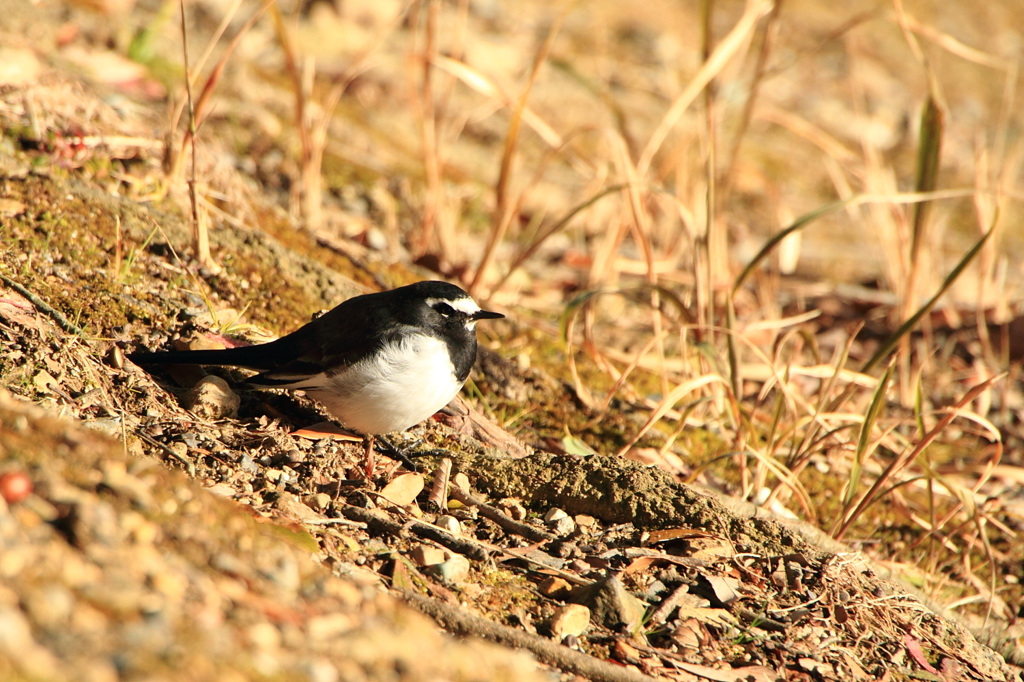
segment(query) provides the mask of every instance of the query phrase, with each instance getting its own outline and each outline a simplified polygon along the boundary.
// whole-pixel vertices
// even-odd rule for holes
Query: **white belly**
[[[306,389],[307,394],[319,402],[346,426],[368,435],[373,435],[405,430],[431,416],[450,402],[463,385],[456,380],[453,366],[444,342],[429,336],[417,336],[404,342],[390,345],[374,360],[365,360],[355,364],[336,376],[330,377],[322,387]]]

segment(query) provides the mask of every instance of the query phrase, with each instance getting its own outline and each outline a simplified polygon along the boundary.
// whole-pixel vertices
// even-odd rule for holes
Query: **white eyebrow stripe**
[[[456,310],[463,313],[469,317],[482,310],[471,297],[463,297],[456,300],[440,298],[426,298],[427,305],[433,307],[437,304],[444,303]]]

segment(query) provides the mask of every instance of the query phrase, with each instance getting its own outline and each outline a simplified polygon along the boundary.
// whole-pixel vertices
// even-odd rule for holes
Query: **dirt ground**
[[[230,174],[235,195],[212,199],[211,214],[245,196],[245,219],[225,215],[209,233],[214,266],[189,260],[188,198],[182,191],[158,192],[165,157],[151,130],[163,111],[144,97],[127,104],[54,62],[45,62],[45,78],[0,89],[0,520],[0,678],[7,680],[540,680],[1021,680],[1013,631],[963,625],[863,554],[833,542],[808,525],[767,514],[640,461],[593,454],[584,440],[563,438],[567,427],[617,450],[647,417],[633,405],[616,401],[608,412],[594,411],[569,382],[522,358],[557,355],[552,337],[514,315],[481,331],[481,352],[465,400],[395,439],[417,465],[415,473],[384,457],[372,481],[361,477],[363,449],[358,439],[332,435],[321,407],[302,395],[239,389],[243,371],[176,367],[145,372],[123,358],[134,348],[214,347],[228,337],[287,332],[349,296],[439,275],[331,233],[298,230],[277,197],[260,198],[249,181],[251,168],[232,168],[217,146],[206,172]],[[59,137],[77,120],[88,120],[91,134],[117,136],[131,150],[114,154],[115,141],[93,149],[81,136]],[[368,221],[387,222],[387,202],[369,193],[351,199]],[[6,35],[19,50],[28,39],[8,17]],[[110,191],[131,174],[142,185],[129,192]],[[500,427],[525,410],[514,435]],[[217,399],[204,399],[195,386],[212,386]]]
[[[928,663],[955,679],[1008,680],[1012,674],[1000,657],[876,572],[855,553],[826,553],[775,521],[737,516],[715,501],[635,462],[546,453],[507,436],[474,430],[461,415],[410,430],[403,444],[428,473],[445,457],[490,501],[517,500],[529,510],[525,529],[496,522],[470,504],[453,513],[462,529],[455,537],[430,525],[443,515],[426,502],[387,501],[395,466],[386,466],[372,486],[358,477],[362,445],[294,436],[291,431],[323,420],[314,403],[299,397],[244,391],[235,417],[201,417],[178,404],[199,374],[147,374],[118,355],[138,343],[154,348],[212,325],[192,277],[165,242],[183,236],[182,220],[106,195],[82,182],[25,172],[4,177],[4,196],[25,206],[5,227],[5,236],[22,246],[4,253],[2,380],[7,390],[65,420],[56,422],[10,397],[5,398],[4,471],[26,474],[37,491],[27,502],[8,505],[9,610],[32,647],[7,646],[7,668],[25,676],[73,679],[83,656],[97,680],[114,673],[129,678],[198,665],[195,679],[215,679],[224,666],[243,675],[264,665],[291,675],[333,664],[348,679],[336,641],[362,647],[352,630],[360,620],[366,591],[408,590],[540,639],[551,634],[553,616],[580,597],[574,591],[615,578],[630,589],[642,612],[675,597],[681,604],[656,624],[622,616],[619,602],[575,641],[597,660],[612,659],[652,676],[697,680],[722,664],[744,679],[873,679]],[[243,264],[266,264],[267,298],[293,286],[328,300],[343,289],[344,277],[261,236],[229,228],[215,232],[215,250]],[[266,560],[274,534],[245,520],[248,515],[281,526],[274,552],[286,552],[292,598],[306,605],[279,601],[247,583],[241,596],[218,590],[225,613],[207,614],[193,584],[218,570],[241,583]],[[324,642],[322,660],[305,646],[303,635],[339,612],[319,595],[318,581],[341,586],[355,611]],[[212,618],[236,640],[248,637],[250,647],[225,660],[204,636],[191,648],[175,630],[198,618]],[[572,399],[564,386],[533,371],[515,378],[526,400],[544,404]],[[472,557],[470,575],[448,580],[431,564],[416,564],[425,547]],[[123,282],[108,272],[118,220],[124,243],[143,244],[156,224],[161,233],[136,253]],[[255,276],[226,264],[220,274],[207,276],[208,296],[225,301]],[[231,522],[197,511],[182,519],[157,494],[193,497]],[[563,509],[577,527],[560,537],[540,520],[553,508]],[[135,629],[151,627],[161,632],[132,646],[138,657],[113,664]],[[220,568],[218,549],[195,550],[213,542],[249,549]],[[379,625],[387,654],[411,635]],[[87,577],[60,574],[71,553]],[[158,463],[186,472],[201,488],[165,473]],[[481,392],[494,382],[509,387],[509,376],[480,376]],[[39,612],[47,598],[62,601],[57,615]],[[118,558],[91,555],[115,540]],[[129,593],[114,613],[102,600],[116,600],[121,589]],[[591,678],[599,675],[570,663],[550,661]],[[79,612],[101,609],[103,628]],[[455,631],[485,636],[475,623]],[[217,496],[235,501],[235,512],[214,500]],[[410,668],[402,679],[422,679],[422,671]],[[111,565],[124,565],[127,575],[111,576]],[[34,568],[53,552],[47,572]],[[250,601],[265,619],[253,620]],[[500,665],[525,665],[515,656]],[[450,661],[466,660],[456,647]]]

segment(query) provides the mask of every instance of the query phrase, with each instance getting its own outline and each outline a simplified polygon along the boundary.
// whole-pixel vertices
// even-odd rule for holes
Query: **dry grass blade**
[[[888,390],[896,365],[890,364],[886,371],[879,380],[861,424],[856,447],[851,465],[850,477],[843,496],[844,516],[859,487],[865,461],[879,442],[871,440],[878,420],[886,403]]]
[[[307,101],[311,91],[314,69],[312,61],[305,61],[300,69],[300,56],[279,7],[275,2],[272,8],[272,14],[276,35],[285,58],[286,71],[291,84],[295,110],[295,124],[300,143],[301,195],[301,211],[308,225],[314,229],[318,228],[321,220],[321,183],[319,169],[314,162],[314,153],[310,127],[307,120]],[[309,171],[315,168],[315,174]]]
[[[310,157],[303,163],[302,172],[304,195],[303,207],[307,217],[307,227],[315,229],[321,222],[322,173],[324,153],[328,142],[328,132],[336,108],[349,86],[365,69],[369,57],[401,23],[409,12],[411,1],[403,5],[395,15],[351,61],[340,78],[334,84],[323,102],[319,120],[315,121],[308,115],[302,125],[309,125]]]
[[[957,264],[943,282],[932,298],[919,308],[917,312],[908,319],[880,346],[876,352],[864,365],[861,369],[861,373],[867,373],[872,369],[892,351],[904,336],[910,333],[924,315],[932,309],[941,297],[954,283],[982,249],[995,230],[994,225],[975,244]]]
[[[996,381],[1005,377],[1005,372],[985,380],[971,388],[956,404],[949,408],[943,418],[911,448],[908,449],[893,460],[860,499],[852,511],[847,514],[834,537],[840,541],[850,527],[870,505],[879,497],[879,493],[893,477],[899,473],[942,433],[957,416],[965,416],[961,409],[987,390]]]
[[[720,383],[728,386],[728,382],[718,374],[706,374],[686,381],[671,390],[652,412],[649,418],[633,438],[617,452],[617,456],[622,457],[660,420],[681,400],[686,396],[700,388],[711,384]]]
[[[947,33],[936,30],[933,26],[929,26],[921,23],[904,11],[901,11],[900,21],[906,28],[923,37],[933,42],[948,52],[970,62],[1000,70],[1008,70],[1014,67],[1013,63],[969,46]]]
[[[239,31],[228,45],[220,59],[208,77],[194,107],[194,117],[198,127],[201,127],[204,114],[231,55],[243,38],[268,9],[276,4],[276,0],[266,0]],[[180,170],[182,153],[190,141],[193,134],[190,130],[182,141],[180,151],[176,157],[169,173],[170,178],[176,178]]]
[[[918,150],[916,182],[915,186],[916,192],[927,193],[934,191],[937,185],[944,125],[944,114],[934,93],[930,93],[921,116],[920,143]],[[908,316],[916,303],[920,274],[927,266],[922,260],[923,256],[922,249],[927,242],[928,232],[928,216],[932,201],[924,201],[914,204],[911,225],[911,241],[909,259],[910,266],[904,300],[904,319]]]
[[[423,53],[419,60],[422,70],[420,85],[418,89],[418,109],[423,161],[427,184],[419,233],[414,240],[413,255],[420,256],[426,254],[432,246],[436,224],[442,201],[441,172],[441,162],[438,149],[437,120],[433,82],[434,61],[437,55],[437,30],[439,7],[439,0],[427,0],[426,22],[423,29],[424,39]],[[417,19],[419,12],[419,3],[417,3]]]
[[[934,95],[929,95],[921,119],[921,140],[918,153],[917,166],[917,177],[915,188],[916,192],[930,192],[936,189],[941,155],[942,140],[945,127],[945,115]],[[926,222],[932,202],[924,201],[914,205],[912,248],[912,263],[915,261],[925,239]]]
[[[770,8],[771,0],[752,0],[735,26],[717,46],[684,90],[675,100],[660,122],[648,142],[636,165],[638,174],[642,177],[646,175],[655,155],[672,129],[689,106],[714,77],[719,74],[729,61],[744,45],[757,22]]]
[[[518,146],[520,129],[529,96],[560,28],[564,11],[552,25],[545,40],[536,53],[529,77],[517,104],[512,110],[512,115],[504,142],[499,177],[495,188],[496,204],[492,219],[492,226],[484,252],[469,288],[471,294],[478,292],[484,278],[494,259],[497,246],[504,237],[514,217],[513,212],[509,208],[509,186],[515,153]]]
[[[727,199],[733,182],[736,165],[743,140],[753,116],[754,107],[757,101],[760,86],[764,79],[769,59],[779,28],[779,19],[784,0],[774,0],[762,32],[763,36],[752,79],[733,139],[725,171],[722,177],[719,202],[723,204]]]
[[[841,408],[846,399],[837,399],[830,402],[829,398],[833,393],[842,374],[849,371],[844,369],[847,365],[850,351],[864,323],[862,322],[851,331],[842,349],[837,355],[831,366],[833,371],[821,385],[813,414],[813,419],[790,458],[788,464],[791,469],[797,470],[806,465],[814,451],[819,431],[825,425],[820,420],[822,412],[834,412]],[[846,379],[851,385],[854,380]],[[831,434],[826,433],[823,439]]]
[[[525,262],[531,258],[545,241],[565,228],[577,215],[605,197],[628,188],[628,184],[616,184],[603,189],[584,201],[574,206],[563,216],[545,228],[541,229],[528,246],[511,262],[506,273],[501,277],[493,288],[492,293],[503,286],[511,274],[521,267]]]
[[[733,298],[729,296],[726,301],[726,319],[725,326],[728,331],[726,335],[727,355],[730,370],[729,376],[733,393],[738,396],[743,396],[742,388],[743,382],[740,365],[739,349],[736,342],[736,316]]]
[[[832,203],[802,216],[768,240],[737,277],[731,292],[731,297],[735,296],[749,277],[771,253],[774,248],[788,236],[820,218],[843,209],[859,201],[859,195],[842,201]]]
[[[783,486],[792,492],[809,523],[816,523],[817,514],[810,495],[805,487],[800,482],[795,472],[788,469],[774,457],[758,449],[748,449],[746,453],[752,455],[759,465],[759,469],[771,474],[781,482]],[[761,486],[759,478],[752,486],[750,491],[746,491],[744,497],[758,493]],[[777,488],[772,497],[774,498],[778,491]]]
[[[635,243],[640,247],[646,266],[646,279],[648,284],[655,284],[657,280],[654,263],[655,259],[650,239],[650,217],[643,204],[643,197],[639,191],[640,179],[635,166],[630,158],[626,142],[620,135],[613,135],[613,147],[616,166],[626,178],[629,186],[626,191],[631,215],[630,227]],[[650,302],[654,335],[662,370],[660,374],[663,395],[668,392],[669,380],[664,367],[665,356],[663,338],[661,334],[662,326],[658,288],[653,286],[650,290]]]
[[[602,289],[584,292],[568,303],[560,319],[561,336],[566,348],[567,363],[578,397],[590,407],[599,410],[599,404],[582,382],[577,371],[573,347],[573,341],[576,318],[582,312],[587,310],[599,297],[607,295],[620,295],[629,296],[646,292],[651,298],[646,299],[659,301],[671,302],[679,311],[682,318],[688,317],[688,312],[684,303],[675,292],[656,284],[645,283],[636,286],[616,289]],[[630,361],[625,372],[615,374],[609,366],[599,360],[598,364],[611,374],[618,387],[624,385],[627,376],[640,362],[644,353],[654,346],[647,344],[643,350]],[[653,340],[655,345],[664,339],[665,335],[659,331],[654,334]],[[588,342],[586,347],[597,355],[597,348]],[[657,307],[653,312],[660,315]]]
[[[435,66],[443,69],[480,94],[500,100],[504,106],[512,110],[517,109],[516,100],[498,87],[492,79],[466,64],[438,54],[434,61]],[[530,108],[524,106],[521,112],[522,122],[526,124],[550,147],[559,147],[564,143],[563,138],[557,131]]]
[[[197,156],[196,133],[196,118],[190,77],[185,7],[184,0],[179,0],[183,57],[189,117],[189,128],[187,137],[191,151],[191,170],[188,182],[189,197],[191,210],[191,229],[193,240],[193,250],[197,262],[204,266],[210,264],[212,260],[209,248],[209,239],[205,222],[201,222],[199,218],[196,191]]]
[[[243,0],[232,0],[220,23],[209,40],[203,52],[190,69],[190,73],[186,74],[189,80],[189,85],[193,85],[205,66],[217,44],[230,24],[241,5]],[[171,120],[170,129],[176,131],[184,108],[188,103],[188,99],[180,99],[176,105]]]

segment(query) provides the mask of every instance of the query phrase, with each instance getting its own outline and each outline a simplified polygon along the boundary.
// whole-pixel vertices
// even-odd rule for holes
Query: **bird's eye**
[[[442,315],[446,317],[456,314],[453,307],[446,303],[438,303],[433,306],[436,311]]]

